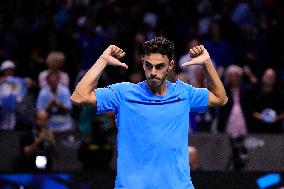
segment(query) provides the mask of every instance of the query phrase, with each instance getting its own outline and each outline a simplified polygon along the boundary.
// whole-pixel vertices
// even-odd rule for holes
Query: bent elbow
[[[73,93],[70,98],[70,102],[71,100],[72,104],[79,105],[83,104],[82,103],[82,99],[81,101],[78,97],[77,99],[76,97]]]
[[[72,95],[71,94],[70,101],[74,104],[80,106],[84,104],[84,98],[81,96],[83,95],[81,95],[75,90]]]
[[[72,95],[71,94],[70,101],[74,104],[80,106],[86,105],[90,105],[91,106],[96,104],[96,99],[95,95],[89,94],[83,94],[79,93],[75,90]]]

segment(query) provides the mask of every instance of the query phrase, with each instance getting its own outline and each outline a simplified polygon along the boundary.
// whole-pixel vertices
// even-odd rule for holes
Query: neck
[[[263,91],[267,93],[272,92],[274,88],[273,85],[269,85],[265,84],[262,86]]]
[[[162,81],[164,82],[160,85],[156,87],[149,86],[148,84],[147,84],[150,89],[152,93],[158,96],[163,96],[165,95],[167,90],[167,86],[166,81]]]

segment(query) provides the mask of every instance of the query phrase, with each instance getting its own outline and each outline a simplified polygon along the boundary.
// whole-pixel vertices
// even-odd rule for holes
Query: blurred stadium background
[[[120,68],[107,67],[98,85],[103,87],[113,83],[125,81],[138,82],[144,80],[141,61],[141,47],[143,42],[156,36],[163,35],[174,41],[176,50],[175,56],[176,68],[168,77],[171,82],[180,79],[197,87],[206,87],[206,79],[198,67],[184,70],[178,65],[190,59],[187,54],[189,48],[195,44],[203,44],[209,52],[229,94],[230,103],[223,108],[211,108],[204,114],[191,114],[191,123],[189,131],[189,144],[198,150],[198,167],[190,173],[196,189],[284,189],[284,140],[283,135],[284,121],[284,0],[143,0],[139,1],[121,0],[11,0],[0,2],[0,170],[0,188],[6,189],[15,188],[114,188],[116,152],[116,131],[113,114],[96,115],[92,109],[75,107],[70,104],[68,97],[82,76],[108,45],[115,44],[126,51],[128,55],[122,59],[130,67],[127,71]],[[36,135],[36,112],[42,109],[47,100],[44,96],[44,89],[53,84],[63,86],[66,93],[63,102],[65,109],[63,114],[59,109],[45,108],[50,113],[48,126],[52,132],[51,139],[56,143],[50,155],[50,142],[43,143],[34,162],[24,158],[29,153],[25,146],[31,145]],[[235,106],[240,108],[237,121],[230,116]]]

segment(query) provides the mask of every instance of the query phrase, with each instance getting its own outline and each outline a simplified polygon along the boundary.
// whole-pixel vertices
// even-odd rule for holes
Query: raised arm
[[[207,77],[209,81],[209,85],[208,87],[210,92],[209,93],[209,97],[208,106],[222,106],[226,104],[228,100],[224,87],[213,64],[210,58],[209,54],[203,45],[197,46],[192,49],[190,49],[190,54],[192,58],[192,60],[181,65],[184,66],[189,66],[194,64],[198,64],[202,66],[204,69],[206,73]]]
[[[85,105],[92,106],[96,105],[96,96],[94,90],[97,87],[98,81],[104,69],[107,65],[121,66],[127,69],[128,67],[125,63],[121,63],[118,59],[119,59],[125,55],[124,51],[118,47],[114,45],[110,45],[103,53],[96,62],[90,69],[83,77],[76,87],[73,93],[70,98],[70,99],[74,104],[79,105]]]

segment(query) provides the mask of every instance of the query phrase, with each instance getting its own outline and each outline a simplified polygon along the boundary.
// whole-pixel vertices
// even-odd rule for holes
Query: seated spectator
[[[277,79],[275,70],[271,68],[267,68],[263,74],[260,88],[255,98],[255,103],[253,109],[254,126],[255,132],[260,133],[283,133],[282,125],[284,118],[284,98],[282,93],[278,90],[277,83]]]
[[[47,57],[46,64],[47,62],[48,69],[41,72],[40,71],[39,78],[39,82],[40,88],[42,88],[48,85],[47,79],[47,75],[51,72],[55,72],[57,73],[59,78],[58,80],[59,84],[63,85],[64,86],[69,87],[69,75],[61,70],[64,64],[65,60],[65,55],[61,52],[54,51],[54,52],[49,53],[49,54]]]
[[[65,86],[58,83],[59,79],[60,76],[59,76],[58,72],[51,72],[47,75],[47,79],[48,85],[43,87],[40,91],[37,100],[37,110],[44,110],[48,112],[49,113],[48,128],[52,130],[54,132],[59,132],[66,131],[72,129],[72,125],[71,110],[72,106],[70,100],[69,101],[70,95],[70,90]]]
[[[47,128],[48,116],[47,112],[43,110],[37,112],[36,117],[34,130],[25,134],[22,138],[20,142],[21,150],[22,154],[21,163],[21,167],[24,171],[43,170],[51,170],[52,166],[52,155],[57,156],[56,145],[55,137],[51,131]]]
[[[15,129],[17,119],[16,115],[17,109],[18,102],[19,103],[23,102],[26,96],[28,89],[28,87],[32,85],[32,80],[28,78],[23,78],[15,76],[14,75],[14,71],[16,67],[15,63],[14,62],[10,60],[5,60],[7,61],[2,62],[0,69],[1,73],[0,80],[0,129],[8,130],[12,130]],[[24,112],[26,113],[26,117],[30,115],[30,112]],[[32,107],[30,107],[30,110],[32,110]]]

